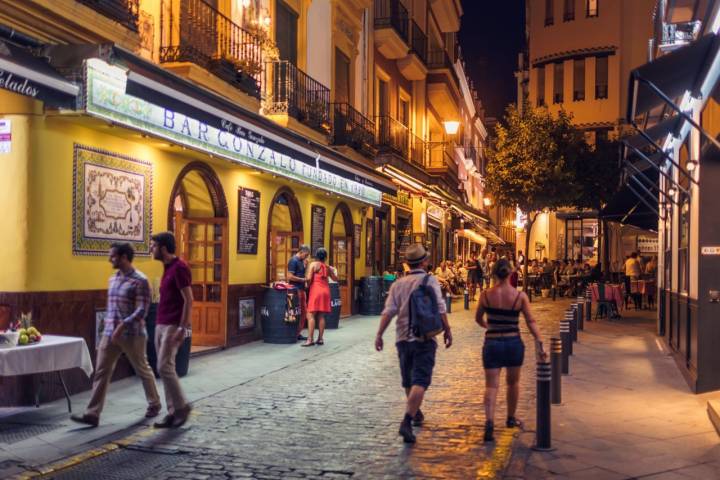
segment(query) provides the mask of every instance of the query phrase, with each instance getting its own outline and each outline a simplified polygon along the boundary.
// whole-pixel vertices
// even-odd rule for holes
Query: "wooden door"
[[[352,237],[338,236],[332,237],[333,267],[337,268],[337,272],[341,302],[341,316],[350,316],[352,312],[352,287],[349,280],[352,276],[351,267],[352,251]]]
[[[179,255],[189,264],[192,274],[193,305],[192,310],[192,344],[196,346],[225,346],[227,338],[227,273],[228,269],[227,220],[223,218],[183,218],[178,216],[176,221],[180,231],[179,248]]]
[[[290,258],[297,253],[301,243],[302,232],[287,232],[271,230],[271,239],[272,243],[270,251],[270,257],[269,261],[270,269],[270,281],[287,281],[287,269]]]

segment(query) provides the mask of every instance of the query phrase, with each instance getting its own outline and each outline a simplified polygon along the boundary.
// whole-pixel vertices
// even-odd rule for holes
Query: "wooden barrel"
[[[331,309],[331,313],[326,315],[325,323],[327,329],[337,329],[339,326],[339,322],[341,311],[342,303],[340,295],[340,287],[338,283],[330,283]]]
[[[279,290],[267,288],[265,292],[260,312],[262,333],[264,342],[276,344],[291,344],[297,342],[297,330],[298,326],[297,321],[291,323],[286,321],[286,312],[288,308],[288,295],[292,295],[292,307],[297,319],[299,319],[300,311],[295,289],[285,290]]]
[[[361,278],[360,295],[360,313],[363,315],[380,315],[384,306],[384,291],[383,278],[380,276],[370,276]]]

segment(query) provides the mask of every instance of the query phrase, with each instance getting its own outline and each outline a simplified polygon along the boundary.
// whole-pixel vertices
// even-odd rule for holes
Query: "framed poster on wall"
[[[353,242],[354,258],[360,258],[361,252],[361,242],[362,226],[359,224],[354,224],[353,237]]]
[[[257,254],[258,246],[259,225],[260,211],[260,192],[258,191],[241,187],[238,191],[238,222],[237,245],[237,253],[242,254]]]
[[[324,242],[326,211],[325,207],[317,205],[311,205],[311,255],[314,256],[318,248],[325,247]]]
[[[371,219],[366,219],[366,266],[371,267],[373,264],[374,254],[374,221]]]
[[[243,329],[253,327],[255,326],[255,299],[251,297],[239,299],[238,322],[238,328]]]
[[[136,256],[149,256],[150,235],[152,230],[152,165],[148,162],[137,160],[124,155],[86,146],[75,144],[73,166],[73,239],[72,246],[74,255],[106,255],[113,242],[128,242],[134,247]]]

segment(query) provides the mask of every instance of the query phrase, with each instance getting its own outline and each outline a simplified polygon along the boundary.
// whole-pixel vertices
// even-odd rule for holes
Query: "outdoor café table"
[[[40,342],[31,344],[0,349],[0,376],[8,376],[29,375],[50,372],[57,372],[67,400],[69,412],[71,409],[71,401],[67,387],[60,371],[75,368],[81,368],[89,378],[93,371],[91,358],[84,338],[50,335],[44,335]],[[35,397],[37,406],[39,406],[39,393],[36,389]]]
[[[614,284],[604,284],[605,296],[604,300],[613,301],[615,302],[617,310],[619,313],[623,304],[623,296],[622,285]],[[598,284],[595,283],[591,285],[591,296],[593,302],[597,303],[599,299],[599,289]]]

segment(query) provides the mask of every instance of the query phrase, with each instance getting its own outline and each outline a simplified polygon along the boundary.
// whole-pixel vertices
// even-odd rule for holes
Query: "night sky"
[[[514,75],[517,65],[517,56],[522,46],[524,33],[524,0],[461,0],[464,13],[459,37],[468,75],[473,81],[486,111],[486,116],[502,117],[506,106],[516,101],[516,81]]]

